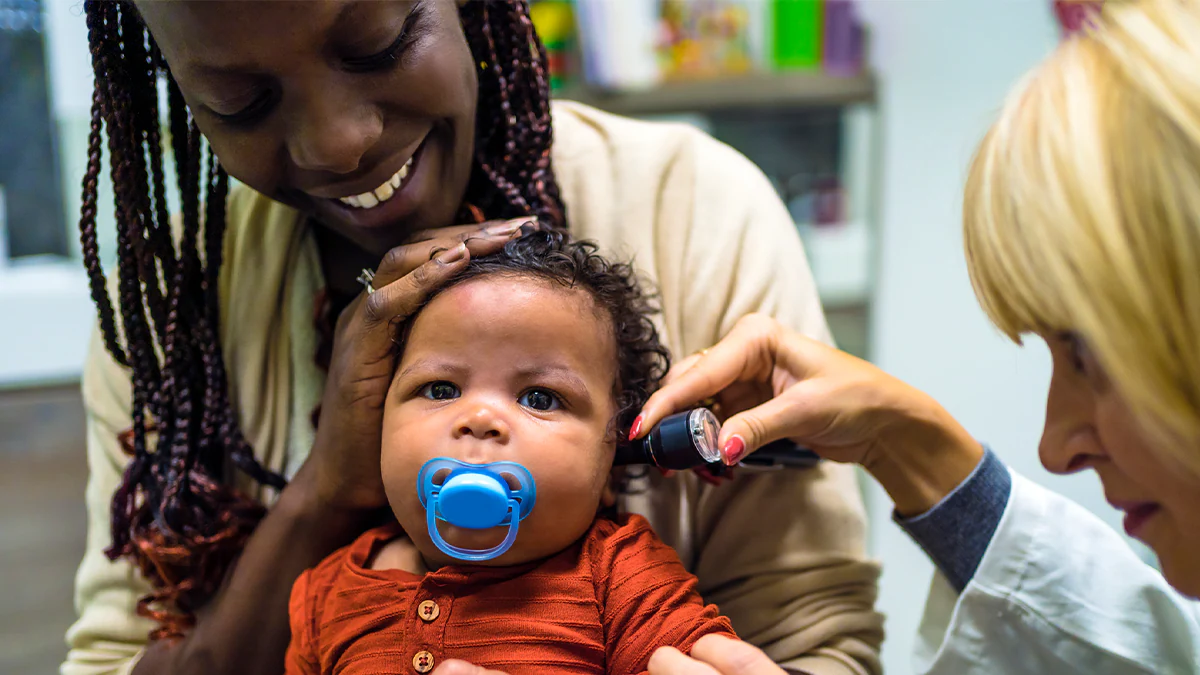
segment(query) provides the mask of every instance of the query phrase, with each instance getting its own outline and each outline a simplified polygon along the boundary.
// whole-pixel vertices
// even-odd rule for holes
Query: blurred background
[[[1041,343],[1018,348],[993,331],[973,299],[963,260],[959,227],[962,182],[970,154],[1011,86],[1059,41],[1064,6],[1044,0],[544,0],[534,3],[535,22],[551,56],[555,94],[630,116],[679,120],[697,125],[751,157],[772,180],[796,221],[839,345],[932,394],[1013,467],[1117,523],[1093,478],[1051,478],[1036,461],[1050,361]],[[71,586],[84,541],[83,492],[86,474],[78,380],[94,313],[79,257],[76,229],[93,85],[82,8],[76,0],[0,0],[0,673],[53,673],[65,652],[62,633],[72,619]],[[870,553],[885,562],[879,606],[888,616],[884,661],[889,673],[911,673],[909,656],[932,567],[890,519],[890,504],[874,486],[862,481],[872,523]],[[111,193],[101,185],[101,245],[111,262],[114,238]]]

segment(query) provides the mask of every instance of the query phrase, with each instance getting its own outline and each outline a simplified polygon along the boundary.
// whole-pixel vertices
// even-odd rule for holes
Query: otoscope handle
[[[740,464],[750,467],[763,468],[809,468],[817,464],[821,459],[818,454],[787,439],[782,439],[767,444],[741,460]]]

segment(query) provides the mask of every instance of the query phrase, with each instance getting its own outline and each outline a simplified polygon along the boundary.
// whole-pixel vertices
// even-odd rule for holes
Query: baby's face
[[[520,524],[518,539],[508,552],[487,564],[512,565],[560,552],[588,530],[602,499],[612,502],[608,486],[615,445],[608,426],[614,415],[613,389],[616,376],[616,348],[610,319],[598,311],[588,293],[525,277],[492,275],[459,284],[436,297],[419,315],[412,328],[385,405],[381,467],[386,493],[396,516],[432,568],[456,562],[432,545],[416,486],[419,470],[430,458],[447,457],[471,463],[511,461],[525,465],[536,481],[537,495],[534,511]],[[508,525],[486,530],[461,529],[442,522],[439,531],[449,544],[472,549],[487,549],[502,542]]]

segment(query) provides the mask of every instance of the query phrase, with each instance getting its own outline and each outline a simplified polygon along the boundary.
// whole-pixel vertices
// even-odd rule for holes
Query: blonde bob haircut
[[[1167,456],[1200,475],[1200,204],[1200,0],[1108,1],[1089,29],[1067,40],[1008,97],[1000,116],[982,142],[970,168],[964,200],[964,241],[971,282],[986,313],[1002,332],[1019,343],[1023,334],[1074,331],[1084,339],[1143,428]]]

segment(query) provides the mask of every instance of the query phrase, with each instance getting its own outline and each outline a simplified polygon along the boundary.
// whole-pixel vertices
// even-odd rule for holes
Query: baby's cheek
[[[382,451],[381,467],[384,490],[391,508],[401,522],[415,518],[420,518],[420,514],[413,513],[420,510],[419,498],[416,491],[416,473],[411,461],[403,452],[390,452],[386,441]]]
[[[555,528],[569,530],[562,534],[570,540],[582,534],[590,525],[600,505],[601,497],[608,478],[608,472],[598,472],[596,468],[588,466],[578,466],[574,472],[569,475],[559,475],[552,485],[538,486],[538,499],[535,511],[542,511],[540,515],[548,525]]]

